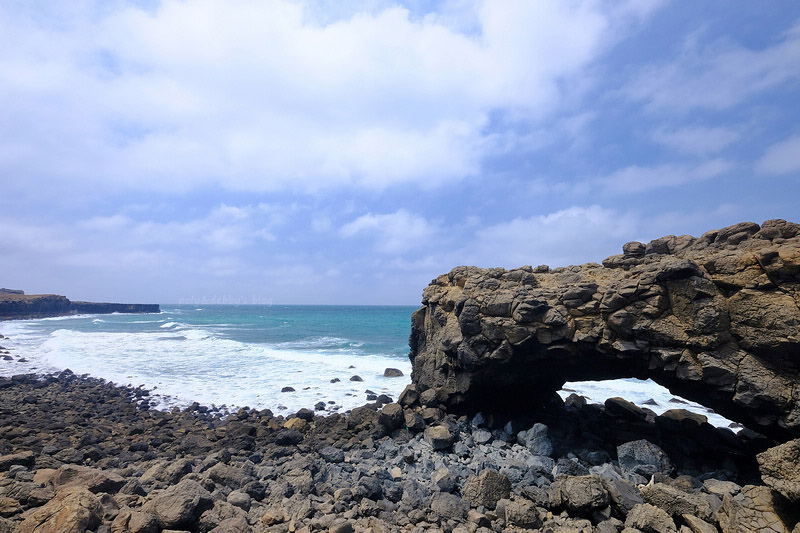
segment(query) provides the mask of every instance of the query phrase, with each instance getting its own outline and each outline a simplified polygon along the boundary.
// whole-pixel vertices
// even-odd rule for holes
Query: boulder
[[[66,487],[83,487],[94,493],[106,492],[107,493],[113,493],[119,490],[125,484],[126,480],[117,474],[89,467],[77,465],[70,464],[62,466],[54,472],[50,481],[54,488],[57,492],[62,490]]]
[[[446,492],[437,492],[432,495],[430,503],[430,509],[444,519],[450,519],[458,521],[463,521],[467,514],[469,507],[468,503],[464,501],[459,497],[453,494]]]
[[[378,420],[379,424],[385,427],[390,431],[402,427],[404,424],[404,412],[402,406],[397,403],[389,403],[383,407],[379,415]]]
[[[534,503],[525,499],[510,501],[505,502],[504,508],[506,524],[524,529],[534,529],[540,527],[542,523],[539,517],[536,507]]]
[[[193,461],[183,458],[170,461],[161,461],[151,467],[143,473],[140,479],[143,482],[152,479],[171,485],[175,484],[185,475],[192,471],[193,465]]]
[[[344,451],[338,448],[331,446],[327,446],[322,448],[318,451],[319,455],[326,461],[332,463],[340,463],[344,461],[345,456]]]
[[[540,423],[536,423],[533,427],[523,434],[521,434],[525,445],[533,455],[546,456],[552,456],[553,452],[553,445],[548,433],[548,427],[544,424]]]
[[[798,520],[797,509],[790,504],[776,492],[767,487],[747,485],[743,487],[740,493],[735,496],[727,495],[723,497],[722,504],[715,515],[723,533],[737,533],[745,531],[777,533],[791,533]]]
[[[11,466],[20,465],[30,468],[34,465],[35,455],[32,451],[24,451],[17,453],[0,456],[0,472],[7,471]]]
[[[400,370],[396,368],[386,368],[384,371],[383,376],[386,377],[400,377],[404,376],[403,372]]]
[[[442,425],[425,428],[424,439],[435,450],[443,450],[448,448],[455,442],[455,437],[447,427]]]
[[[800,437],[800,364],[795,356],[800,349],[800,225],[773,219],[762,224],[744,223],[708,232],[700,237],[668,236],[646,243],[643,255],[639,246],[602,262],[554,269],[457,267],[433,280],[423,292],[422,307],[413,314],[410,339],[413,385],[451,413],[528,411],[545,403],[568,381],[637,377],[651,379],[686,398],[698,402],[769,437],[783,441]]]
[[[100,523],[102,516],[102,508],[99,498],[87,489],[78,487],[72,487],[61,492],[43,506],[25,512],[18,529],[19,533],[36,533],[83,532],[87,530],[94,530]]]
[[[672,486],[662,483],[654,483],[654,484],[646,486],[641,489],[641,496],[645,502],[660,508],[664,510],[674,518],[677,518],[684,514],[689,514],[705,520],[713,520],[713,511],[707,499],[701,496],[684,492]]]
[[[609,495],[600,477],[595,475],[585,476],[564,476],[557,478],[551,486],[551,499],[554,505],[567,511],[572,516],[588,516],[593,512],[607,507],[610,503]]]
[[[644,533],[677,533],[677,528],[672,518],[664,510],[649,504],[645,503],[636,505],[627,516],[624,524],[626,528],[634,528]]]
[[[672,463],[664,451],[656,445],[646,440],[645,439],[624,443],[617,447],[617,453],[620,466],[624,471],[633,472],[648,477],[658,472],[669,474],[675,469]]]
[[[684,514],[680,517],[692,533],[718,533],[718,529],[713,524],[692,515]]]
[[[114,533],[156,533],[159,531],[158,522],[154,515],[126,507],[121,509],[111,524],[111,531]]]
[[[482,506],[493,509],[499,500],[509,497],[511,490],[511,482],[507,476],[494,470],[487,469],[481,472],[479,475],[468,478],[462,489],[462,494],[470,503],[472,507]]]
[[[800,500],[800,439],[796,439],[769,449],[757,455],[758,464],[764,483],[780,493],[786,498],[794,503]]]
[[[190,526],[204,511],[212,506],[211,494],[196,481],[185,479],[177,484],[154,496],[142,506],[142,511],[155,515],[161,528],[176,528]]]

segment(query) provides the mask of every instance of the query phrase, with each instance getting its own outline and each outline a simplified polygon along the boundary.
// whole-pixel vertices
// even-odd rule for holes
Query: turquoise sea
[[[289,412],[325,401],[327,410],[347,409],[366,403],[367,391],[396,397],[410,381],[411,364],[408,358],[411,306],[342,306],[162,305],[160,314],[85,315],[0,323],[0,333],[10,337],[4,343],[14,354],[28,360],[0,366],[2,374],[57,371],[68,368],[77,374],[88,374],[122,384],[140,385],[153,390],[162,406],[182,405],[196,401],[206,405],[247,406]],[[385,378],[382,373],[388,367],[400,369],[404,377]],[[292,387],[295,392],[280,392],[283,387]],[[364,381],[351,381],[352,376],[358,376]]]
[[[87,374],[125,385],[143,386],[154,392],[153,398],[159,407],[184,406],[196,401],[209,406],[268,408],[285,414],[323,402],[327,412],[341,412],[366,403],[368,393],[386,394],[395,399],[411,379],[408,342],[414,306],[185,305],[162,305],[160,314],[84,315],[33,320],[0,322],[0,333],[10,337],[1,341],[14,354],[14,361],[0,361],[0,376],[27,372],[46,373],[68,368],[77,374]],[[667,390],[648,380],[623,379],[614,381],[566,383],[561,396],[575,392],[596,403],[617,395],[660,413],[671,408],[686,408],[706,415],[713,424],[728,426],[727,420],[692,402],[682,403]],[[401,369],[403,377],[387,378],[382,375],[387,367]],[[285,387],[292,387],[294,392],[280,392]],[[363,381],[350,381],[356,375]]]

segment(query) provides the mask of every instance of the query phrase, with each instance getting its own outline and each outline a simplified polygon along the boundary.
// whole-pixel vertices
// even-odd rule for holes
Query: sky
[[[85,300],[170,303],[305,304],[419,304],[423,288],[437,276],[462,263],[482,267],[598,263],[632,240],[645,242],[664,235],[699,234],[735,223],[782,218],[800,223],[800,2],[727,2],[530,0],[477,1],[193,0],[0,0],[0,286]]]

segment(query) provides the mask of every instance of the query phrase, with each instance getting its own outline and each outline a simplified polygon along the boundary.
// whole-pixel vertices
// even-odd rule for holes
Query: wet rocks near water
[[[396,403],[365,405],[345,414],[319,416],[307,408],[285,418],[264,410],[243,409],[224,418],[200,406],[172,412],[155,411],[139,401],[143,392],[65,373],[57,376],[0,378],[0,531],[46,531],[57,523],[74,532],[239,531],[406,531],[485,532],[525,528],[546,531],[628,532],[645,531],[748,531],[760,523],[790,533],[797,522],[793,466],[782,463],[796,453],[795,445],[775,448],[770,440],[749,433],[739,436],[691,418],[676,420],[627,409],[618,402],[609,407],[576,402],[558,403],[519,419],[500,414],[456,417],[432,405],[421,405],[417,391],[407,390]]]

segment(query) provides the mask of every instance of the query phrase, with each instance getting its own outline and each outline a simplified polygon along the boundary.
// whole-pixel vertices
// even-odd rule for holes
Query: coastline
[[[0,321],[20,319],[32,319],[56,317],[84,314],[139,313],[160,313],[160,304],[132,304],[78,301],[69,300],[66,296],[51,294],[44,294],[26,295],[22,290],[0,289]]]
[[[264,410],[242,409],[226,417],[196,404],[187,409],[168,412],[150,409],[150,392],[64,371],[56,375],[0,378],[0,473],[1,531],[32,531],[58,516],[62,522],[93,531],[369,531],[501,531],[507,528],[542,528],[547,531],[613,531],[651,519],[680,526],[700,520],[711,526],[736,519],[739,508],[767,489],[760,480],[755,456],[775,443],[749,431],[740,436],[699,422],[691,413],[677,411],[656,417],[619,398],[604,405],[585,404],[576,396],[552,404],[522,420],[483,415],[455,417],[434,406],[412,409],[409,390],[396,403],[364,405],[345,415],[316,416],[308,408],[286,417]],[[665,495],[681,500],[680,512],[662,510]],[[623,457],[625,447],[634,451],[632,461]],[[795,517],[773,499],[783,516]]]

